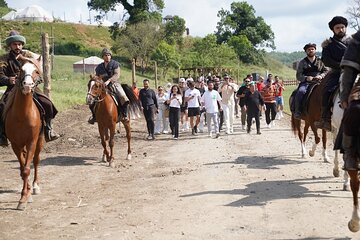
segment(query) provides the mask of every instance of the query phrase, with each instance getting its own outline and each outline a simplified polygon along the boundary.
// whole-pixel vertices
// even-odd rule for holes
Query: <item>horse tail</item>
[[[133,119],[140,118],[141,114],[140,115],[141,111],[140,102],[139,100],[132,89],[128,84],[121,84],[122,87],[125,93],[129,100],[129,112]]]
[[[296,123],[296,120],[293,114],[291,114],[291,127],[294,134],[296,135],[297,131],[298,131]]]

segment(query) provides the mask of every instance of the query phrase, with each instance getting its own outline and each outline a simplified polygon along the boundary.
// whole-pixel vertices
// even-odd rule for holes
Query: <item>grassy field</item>
[[[289,102],[289,98],[291,94],[297,87],[297,84],[295,87],[295,85],[293,86],[287,86],[285,87],[285,91],[283,91],[284,105],[284,111],[289,114],[291,113],[290,110]]]

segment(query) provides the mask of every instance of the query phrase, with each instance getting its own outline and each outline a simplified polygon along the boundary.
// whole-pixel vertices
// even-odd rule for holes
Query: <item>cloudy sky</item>
[[[332,35],[327,25],[333,16],[340,15],[347,17],[346,12],[347,8],[353,3],[353,0],[300,0],[296,1],[284,0],[248,0],[247,2],[254,7],[256,16],[262,16],[267,24],[270,25],[275,35],[275,43],[277,51],[282,51],[289,52],[302,50],[302,46],[311,41],[320,46],[322,41]],[[190,29],[190,35],[202,37],[210,33],[214,33],[218,21],[217,12],[222,9],[230,9],[230,4],[235,0],[183,0],[179,1],[171,0],[164,0],[165,4],[163,15],[177,15],[185,19],[187,27]],[[87,8],[87,0],[25,0],[7,0],[8,6],[15,9],[24,8],[31,5],[37,5],[41,6],[51,14],[58,18],[65,19],[72,22],[86,22],[89,18],[89,11]],[[119,7],[117,12],[108,14],[108,20],[113,21],[119,21],[124,14],[123,8]],[[348,32],[353,34],[354,30],[349,28]],[[91,10],[90,15],[92,16],[96,14]]]

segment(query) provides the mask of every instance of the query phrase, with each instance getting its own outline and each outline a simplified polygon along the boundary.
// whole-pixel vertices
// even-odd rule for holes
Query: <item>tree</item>
[[[152,60],[155,60],[160,68],[162,69],[162,78],[165,79],[168,71],[171,68],[178,68],[180,64],[180,57],[176,50],[175,46],[171,45],[164,41],[161,41],[160,43],[152,55]]]
[[[264,47],[275,49],[274,40],[274,34],[269,25],[267,25],[262,17],[256,17],[254,8],[246,2],[233,2],[231,5],[231,11],[222,9],[218,13],[218,17],[220,17],[220,20],[217,25],[217,30],[216,34],[218,43],[226,43],[230,42],[234,47],[238,49],[237,52],[240,60],[245,61],[240,54],[239,48],[241,44],[242,46],[241,48],[245,47],[245,43],[251,43],[253,53],[261,53],[255,49],[259,48]]]
[[[96,10],[101,12],[106,13],[110,11],[115,11],[115,7],[119,4],[121,4],[127,12],[129,14],[128,23],[132,24],[151,19],[156,19],[161,22],[161,15],[160,13],[164,7],[164,3],[163,0],[129,0],[131,1],[125,0],[89,0],[87,4],[90,10]]]
[[[116,39],[113,49],[116,52],[125,56],[130,60],[134,58],[136,62],[140,61],[143,72],[144,71],[150,59],[150,56],[155,48],[157,47],[163,35],[157,23],[153,21],[144,21],[131,25],[127,26]]]
[[[346,12],[349,16],[349,23],[350,27],[351,27],[357,31],[359,31],[360,29],[360,0],[353,0],[353,4],[348,8]]]
[[[8,8],[8,6],[5,0],[0,0],[0,7]]]
[[[183,35],[185,31],[186,28],[184,19],[178,16],[174,16],[173,19],[167,22],[164,27],[165,39],[167,43],[171,45],[177,43],[175,44],[181,45],[183,40]]]
[[[196,38],[192,40],[192,43],[186,42],[187,47],[185,48],[181,54],[182,56],[182,67],[214,67],[231,66],[237,64],[237,56],[233,48],[226,43],[218,44],[215,34],[210,34],[203,38]]]

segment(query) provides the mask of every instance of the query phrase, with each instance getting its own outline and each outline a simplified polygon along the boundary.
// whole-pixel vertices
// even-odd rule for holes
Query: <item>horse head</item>
[[[90,75],[90,79],[88,83],[88,91],[86,99],[86,103],[91,106],[94,102],[98,102],[102,100],[102,97],[100,97],[104,94],[106,94],[106,86],[104,82],[100,76],[92,75]]]
[[[37,85],[42,82],[42,78],[41,77],[42,73],[41,68],[41,56],[37,59],[31,58],[26,58],[22,56],[17,60],[19,60],[22,64],[20,72],[20,75],[17,81],[17,85],[19,86],[21,90],[24,95],[32,93]]]

